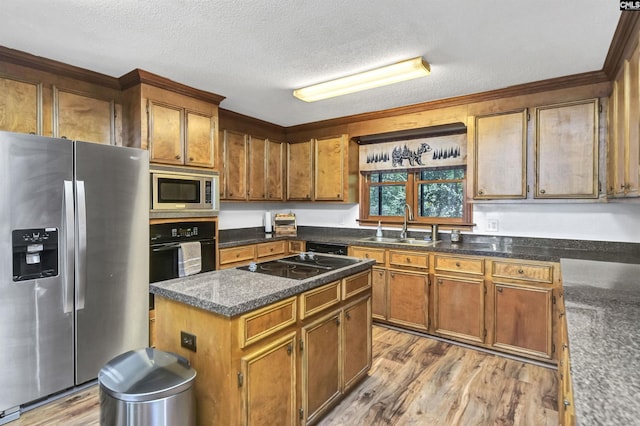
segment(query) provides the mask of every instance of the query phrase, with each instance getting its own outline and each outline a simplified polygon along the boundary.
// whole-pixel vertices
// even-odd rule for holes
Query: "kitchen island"
[[[150,288],[155,297],[157,348],[186,357],[197,372],[194,389],[197,403],[197,417],[199,425],[270,424],[313,424],[366,376],[371,364],[371,269],[373,261],[355,259],[356,263],[301,280],[277,277],[236,269],[218,271],[152,284]]]

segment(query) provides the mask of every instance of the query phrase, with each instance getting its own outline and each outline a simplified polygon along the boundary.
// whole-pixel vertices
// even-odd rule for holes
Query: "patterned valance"
[[[391,142],[361,145],[359,149],[359,171],[368,171],[406,169],[466,165],[467,153],[467,134],[456,134],[454,135],[440,136]]]

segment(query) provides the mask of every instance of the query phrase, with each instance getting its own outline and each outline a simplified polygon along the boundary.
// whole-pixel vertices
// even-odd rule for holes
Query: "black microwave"
[[[172,213],[176,212],[195,213],[199,216],[206,215],[217,216],[219,209],[219,173],[214,171],[190,169],[166,166],[155,166],[150,169],[151,179],[151,200],[150,213]]]

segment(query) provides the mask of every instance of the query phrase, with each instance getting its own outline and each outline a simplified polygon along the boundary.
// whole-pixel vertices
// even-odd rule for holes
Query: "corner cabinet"
[[[598,99],[535,108],[536,124],[535,198],[597,198],[599,194],[598,169],[599,164],[598,159]]]
[[[613,90],[609,102],[609,118],[610,122],[608,144],[608,176],[607,195],[614,198],[635,197],[640,196],[640,44],[636,35],[636,43],[629,58],[625,60],[622,69],[613,83]]]
[[[331,137],[312,139],[302,142],[289,144],[287,156],[287,200],[357,202],[358,192],[357,194],[358,155],[357,144],[349,140],[348,135],[340,135]]]

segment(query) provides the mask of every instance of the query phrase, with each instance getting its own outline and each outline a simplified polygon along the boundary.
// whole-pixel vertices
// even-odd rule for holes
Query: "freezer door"
[[[73,197],[70,201],[70,211],[64,211],[64,182],[72,183],[72,142],[0,131],[0,385],[0,411],[41,398],[74,385],[73,342],[73,287],[73,263],[64,264],[69,248],[73,254],[73,226],[66,228],[63,218],[68,213],[73,224]],[[32,274],[19,275],[24,250],[14,261],[12,231],[38,228],[55,230],[55,242],[48,240],[49,244],[57,244],[57,253],[49,260],[57,266],[57,275],[34,279]],[[28,267],[33,270],[43,258],[38,255],[38,244],[33,245]],[[67,235],[71,235],[71,246],[66,246]],[[19,231],[16,236],[23,237]]]
[[[148,346],[148,282],[149,206],[149,187],[148,152],[143,150],[79,142],[75,142],[75,150],[77,238],[76,245],[76,384],[96,378],[100,369],[114,357],[124,352]]]

